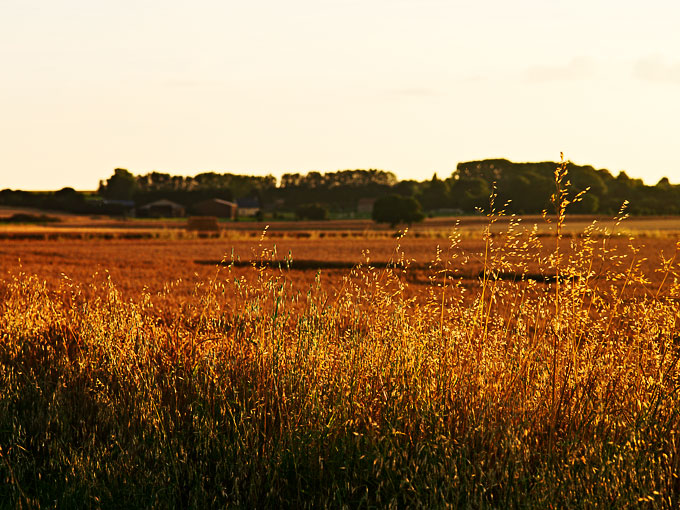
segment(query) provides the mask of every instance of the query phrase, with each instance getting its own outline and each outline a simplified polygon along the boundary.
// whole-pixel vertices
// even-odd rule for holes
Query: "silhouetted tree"
[[[372,219],[379,223],[387,223],[393,227],[400,223],[405,223],[409,224],[421,221],[425,218],[420,204],[414,197],[406,197],[394,194],[378,198],[374,204],[372,215]]]
[[[418,194],[422,184],[414,180],[403,180],[398,182],[391,188],[394,194],[397,194],[403,196],[415,196]]]
[[[482,178],[467,178],[456,180],[451,188],[451,196],[452,194],[451,204],[455,207],[459,208],[467,212],[473,212],[477,208],[483,208],[488,206],[489,202],[489,197],[491,193],[491,188],[487,181]]]
[[[447,182],[439,179],[436,173],[435,173],[430,181],[423,184],[421,188],[421,192],[418,198],[424,209],[429,211],[442,208],[449,206],[450,189]]]
[[[113,175],[104,183],[101,183],[98,191],[99,194],[108,198],[120,200],[130,200],[138,187],[136,177],[127,170],[126,169],[116,168]]]
[[[47,201],[50,206],[56,209],[62,210],[75,213],[87,212],[86,204],[86,200],[83,194],[80,193],[71,187],[65,187],[53,193],[53,196],[48,199]]]

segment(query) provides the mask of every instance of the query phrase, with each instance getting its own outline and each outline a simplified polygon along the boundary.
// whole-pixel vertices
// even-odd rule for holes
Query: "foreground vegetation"
[[[345,276],[341,290],[330,292],[318,281],[302,293],[292,287],[286,267],[254,266],[248,279],[227,266],[196,287],[193,299],[181,299],[171,316],[156,307],[152,294],[125,300],[111,280],[87,286],[64,278],[56,290],[34,276],[18,273],[0,283],[0,506],[13,507],[354,507],[676,507],[680,502],[680,367],[678,263],[675,254],[667,254],[651,284],[634,241],[624,252],[591,227],[566,251],[559,237],[540,237],[512,222],[503,236],[486,231],[481,276],[474,285],[457,278],[469,264],[454,231],[450,248],[435,255],[429,287],[417,298],[407,291],[408,262],[397,246],[390,268],[375,269],[368,259]],[[163,299],[172,299],[174,289],[169,285]],[[275,257],[265,249],[262,260]]]

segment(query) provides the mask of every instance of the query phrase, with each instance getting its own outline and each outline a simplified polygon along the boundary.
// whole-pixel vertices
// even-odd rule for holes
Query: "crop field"
[[[56,226],[6,227],[0,243],[0,507],[196,507],[471,508],[546,507],[669,508],[680,506],[680,223],[675,219],[556,218],[549,225],[541,218],[480,217],[457,220],[433,218],[407,232],[372,228],[362,220],[264,225],[243,223],[213,238],[201,238],[168,224],[79,224],[75,220]],[[127,234],[137,228],[146,233],[137,239]]]
[[[549,277],[555,272],[545,264],[554,249],[554,237],[550,235],[550,225],[535,226],[539,218],[530,218],[534,223],[517,224],[508,236],[508,221],[491,225],[491,236],[486,240],[483,233],[489,225],[469,219],[463,227],[456,228],[454,221],[440,222],[449,228],[407,231],[396,237],[394,231],[370,230],[305,231],[295,230],[272,230],[265,225],[261,230],[240,230],[214,238],[199,238],[194,235],[132,238],[91,235],[85,238],[11,238],[0,241],[0,270],[6,275],[20,272],[36,276],[54,287],[65,278],[82,283],[89,283],[108,276],[125,298],[138,298],[142,292],[158,297],[171,283],[174,298],[192,296],[197,285],[214,277],[218,265],[228,268],[221,271],[222,276],[252,278],[259,273],[252,268],[267,265],[299,292],[305,292],[318,277],[328,291],[338,291],[351,267],[360,266],[382,269],[391,264],[408,286],[405,290],[410,296],[424,296],[434,286],[453,279],[466,287],[476,287],[484,269],[487,244],[491,251],[487,264],[493,261],[521,265],[526,277]],[[652,289],[664,277],[658,270],[664,258],[672,257],[679,234],[671,230],[660,232],[658,219],[628,221],[616,228],[603,222],[591,235],[593,250],[603,259],[603,249],[630,255],[632,246]],[[587,219],[579,218],[573,224],[567,222],[566,234],[559,244],[567,254],[579,248]],[[506,280],[521,283],[523,273],[501,270]],[[531,245],[530,253],[517,249],[524,241]],[[638,237],[631,236],[631,222]]]

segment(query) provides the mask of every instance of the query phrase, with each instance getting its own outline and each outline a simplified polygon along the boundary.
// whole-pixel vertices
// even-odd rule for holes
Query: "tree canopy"
[[[322,209],[333,215],[366,214],[366,204],[391,195],[409,198],[420,204],[420,212],[429,215],[452,213],[473,214],[479,209],[488,210],[490,194],[496,193],[495,205],[508,213],[537,214],[552,210],[551,197],[555,190],[554,173],[558,163],[549,161],[517,163],[502,159],[487,159],[459,163],[449,177],[441,179],[437,173],[422,181],[398,179],[392,172],[375,169],[342,170],[333,172],[284,173],[279,183],[273,175],[256,176],[208,171],[188,177],[154,171],[143,175],[136,175],[124,168],[116,168],[109,178],[99,183],[98,198],[67,188],[54,192],[27,192],[16,190],[0,190],[0,205],[20,205],[85,213],[114,213],[124,211],[124,201],[133,201],[139,206],[160,199],[168,199],[188,207],[203,200],[214,198],[226,200],[257,199],[264,210],[274,210],[304,217],[316,207],[317,217]],[[614,215],[625,201],[629,201],[629,213],[640,215],[667,215],[680,214],[680,186],[663,177],[656,185],[648,186],[640,179],[632,178],[622,171],[615,176],[608,170],[578,165],[568,162],[568,175],[571,196],[587,190],[582,200],[571,205],[569,213]]]
[[[401,223],[410,224],[424,220],[424,215],[420,204],[414,197],[406,197],[394,194],[390,194],[376,200],[372,213],[372,219],[379,223],[387,223],[393,227]]]
[[[127,170],[120,168],[116,168],[113,175],[104,183],[100,183],[99,194],[108,198],[120,200],[130,200],[133,196],[137,188],[137,178]]]

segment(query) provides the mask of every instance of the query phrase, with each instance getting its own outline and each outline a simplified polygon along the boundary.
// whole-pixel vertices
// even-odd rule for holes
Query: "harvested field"
[[[244,231],[242,236],[233,238],[185,238],[103,239],[96,237],[88,239],[0,239],[0,269],[4,273],[20,270],[51,282],[66,276],[77,281],[88,281],[94,273],[108,272],[113,282],[125,293],[137,293],[146,288],[152,292],[160,291],[168,283],[180,280],[189,287],[210,277],[218,264],[227,265],[234,261],[234,271],[239,275],[250,266],[266,260],[269,266],[284,268],[299,287],[304,289],[320,270],[324,281],[337,284],[350,268],[360,264],[380,267],[401,262],[409,266],[410,281],[417,286],[430,285],[428,278],[435,271],[446,268],[452,273],[474,280],[483,271],[485,243],[481,224],[475,231],[460,229],[454,239],[447,238],[454,230],[434,236],[410,231],[401,240],[389,235],[344,231],[337,235],[308,231],[304,237],[297,232]],[[607,249],[626,253],[631,245],[638,251],[637,257],[650,277],[650,285],[654,285],[661,257],[673,254],[678,236],[670,231],[665,236],[643,235],[632,240],[626,235],[614,235],[606,240]],[[531,252],[518,252],[530,275],[541,275],[541,264],[555,247],[550,237],[538,236]],[[513,262],[513,254],[506,248],[507,242],[520,243],[523,236],[510,239],[502,232],[490,239],[494,250],[502,251],[506,262]],[[568,236],[560,243],[565,253],[580,245],[581,238]],[[633,223],[638,228],[659,226],[655,221]],[[597,246],[603,244],[602,232],[593,234]],[[629,225],[624,225],[623,232],[630,232]]]
[[[15,507],[61,506],[130,507],[323,507],[339,502],[350,507],[636,507],[674,508],[680,504],[680,397],[680,269],[677,236],[673,231],[634,238],[605,231],[568,232],[563,239],[508,223],[503,231],[492,227],[434,233],[415,230],[400,238],[386,232],[249,232],[217,238],[7,239],[0,241],[0,435],[0,499]]]

